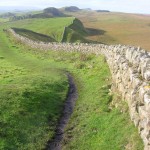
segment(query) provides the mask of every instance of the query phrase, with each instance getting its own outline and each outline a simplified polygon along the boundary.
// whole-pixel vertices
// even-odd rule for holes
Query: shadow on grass
[[[101,30],[92,28],[86,28],[87,31],[89,36],[102,35],[103,35],[107,32],[105,30]]]
[[[47,76],[45,78],[43,77],[32,79],[30,83],[27,87],[18,89],[9,90],[8,92],[4,90],[5,93],[3,99],[7,100],[8,105],[1,107],[2,114],[0,118],[0,139],[4,143],[0,144],[0,149],[22,149],[22,147],[25,149],[38,149],[42,145],[44,148],[45,143],[50,139],[54,132],[58,118],[59,118],[63,109],[64,102],[66,94],[68,87],[68,81],[57,78],[59,79],[52,81],[50,78],[48,81]],[[20,85],[18,83],[18,88]],[[2,118],[7,118],[5,120]]]

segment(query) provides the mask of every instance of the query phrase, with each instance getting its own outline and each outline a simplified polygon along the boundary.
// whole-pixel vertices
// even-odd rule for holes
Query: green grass
[[[11,22],[11,27],[14,27],[18,28],[20,27],[26,29],[31,30],[38,33],[44,34],[50,36],[57,41],[61,41],[62,39],[62,37],[64,29],[65,26],[69,26],[72,22],[74,18],[72,17],[65,17],[61,18],[55,18],[39,19],[27,19],[13,22],[12,24]]]
[[[82,23],[79,19],[75,18],[73,21],[73,23],[68,27],[70,28],[77,32],[78,33],[83,36],[83,35],[87,35],[87,32]]]
[[[88,43],[89,41],[85,39],[82,35],[72,29],[68,27],[67,28],[66,26],[65,31],[62,42],[78,43]]]
[[[0,132],[1,136],[0,141],[0,148],[3,150],[8,149],[42,149],[45,145],[48,139],[49,139],[53,136],[56,123],[62,109],[62,107],[68,88],[68,83],[64,73],[59,70],[66,70],[70,72],[75,79],[77,85],[79,97],[78,99],[73,113],[65,132],[65,137],[63,143],[63,149],[66,150],[115,150],[125,149],[126,146],[134,150],[143,150],[143,144],[138,134],[138,131],[130,120],[128,112],[121,113],[120,109],[114,108],[110,111],[109,107],[113,97],[109,94],[109,90],[111,81],[110,72],[106,63],[104,57],[91,54],[70,53],[51,51],[46,51],[34,50],[17,42],[16,42],[1,30],[5,27],[1,25],[0,30],[0,56],[2,75],[0,88],[2,92],[0,94],[1,109],[0,116]]]
[[[46,145],[47,141],[53,137],[53,136],[57,121],[60,116],[66,96],[68,89],[68,82],[66,76],[62,72],[57,69],[55,69],[52,62],[45,61],[41,61],[32,55],[20,51],[20,47],[23,51],[24,49],[23,47],[15,46],[10,43],[1,28],[0,31],[0,65],[0,116],[0,149],[5,150],[5,149],[9,150],[32,149],[32,150],[43,149]]]
[[[32,40],[35,41],[42,42],[40,41],[45,42],[55,42],[55,40],[49,36],[43,35],[45,34],[40,34],[32,31],[20,28],[13,28],[14,31],[18,34],[22,36]]]
[[[51,41],[66,42],[88,42],[90,41],[86,40],[84,36],[87,35],[86,31],[84,27],[81,22],[77,19],[73,17],[66,17],[64,18],[50,18],[44,19],[28,19],[12,22],[10,22],[6,28],[10,28],[10,27],[14,28],[17,33],[21,35],[36,41],[42,41],[47,42]]]
[[[40,75],[32,75],[24,77],[21,76],[17,77],[17,82],[13,77],[14,81],[7,83],[3,84],[0,87],[1,92],[0,99],[1,103],[0,108],[1,112],[0,113],[0,124],[1,128],[0,133],[1,133],[0,144],[0,148],[3,149],[43,149],[45,146],[47,141],[52,138],[54,132],[58,117],[59,117],[62,110],[63,103],[65,99],[68,85],[67,81],[57,75],[56,78],[53,78],[48,75],[38,74]]]
[[[62,42],[79,43],[88,43],[89,41],[90,40],[86,40],[84,36],[87,35],[87,32],[83,25],[81,21],[76,18],[73,20],[73,23],[67,27],[65,29],[63,37]]]

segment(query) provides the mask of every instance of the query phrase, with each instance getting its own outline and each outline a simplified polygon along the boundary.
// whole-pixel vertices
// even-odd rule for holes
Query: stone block
[[[146,70],[144,73],[144,78],[146,81],[150,81],[150,70]]]
[[[150,104],[150,95],[146,93],[145,95],[144,93],[144,101],[146,104]]]

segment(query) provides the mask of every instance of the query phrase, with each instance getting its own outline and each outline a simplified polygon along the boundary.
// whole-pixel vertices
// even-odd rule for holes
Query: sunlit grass
[[[1,30],[0,55],[0,118],[0,149],[4,150],[7,149],[19,150],[22,149],[30,149],[34,150],[41,149],[45,148],[47,141],[52,138],[55,130],[58,119],[60,116],[63,108],[63,104],[66,98],[67,93],[68,89],[68,83],[67,78],[64,73],[60,71],[53,66],[55,64],[47,61],[44,62],[37,58],[33,55],[26,53],[20,50],[21,47],[24,51],[24,46],[16,46],[7,39],[5,34]]]
[[[44,34],[50,36],[54,39],[58,41],[61,41],[62,40],[62,36],[64,31],[64,27],[65,27],[71,24],[74,18],[72,17],[63,17],[59,18],[55,18],[39,19],[28,19],[12,22],[10,24],[11,27],[16,27],[21,28],[19,27],[26,29],[31,30],[38,33]]]

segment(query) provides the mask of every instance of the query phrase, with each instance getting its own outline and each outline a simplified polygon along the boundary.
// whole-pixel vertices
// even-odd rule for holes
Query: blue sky
[[[0,0],[0,6],[31,6],[40,8],[53,7],[73,6],[77,6],[81,8],[85,8],[100,9],[105,9],[113,11],[127,12],[136,13],[145,13],[150,14],[150,0],[87,0],[83,1],[79,0]]]

